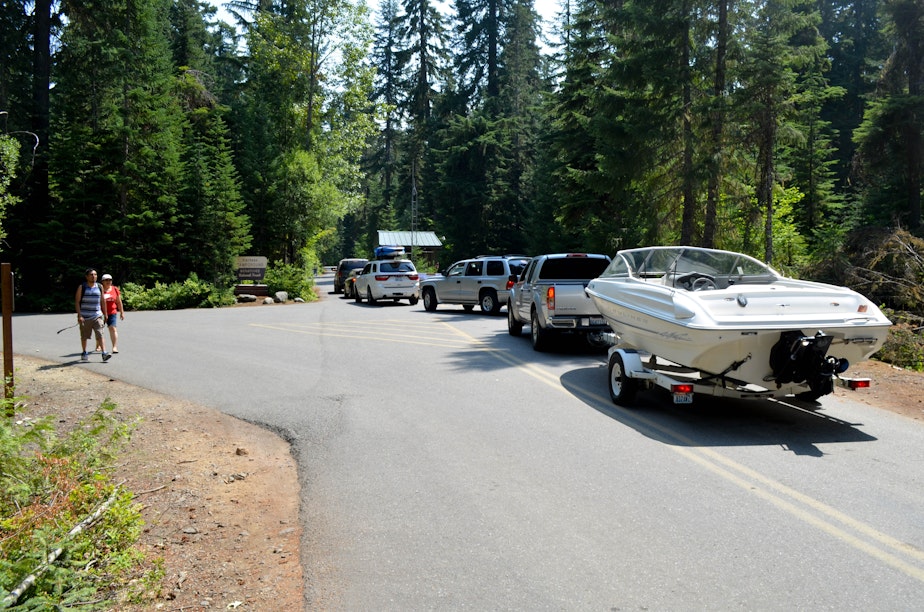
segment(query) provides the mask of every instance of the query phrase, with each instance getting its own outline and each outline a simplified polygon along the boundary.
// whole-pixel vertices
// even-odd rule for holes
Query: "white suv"
[[[366,298],[370,304],[374,304],[381,299],[392,299],[396,302],[402,299],[408,299],[411,305],[417,305],[419,298],[419,275],[413,263],[406,259],[373,260],[366,264],[361,273],[357,275],[353,289],[354,300],[359,304]]]
[[[439,303],[461,304],[466,311],[470,311],[477,304],[485,314],[496,315],[507,302],[509,291],[517,275],[521,274],[530,257],[516,255],[512,256],[480,257],[459,261],[443,271],[442,275],[428,278],[422,282],[420,288],[424,306],[427,311],[435,311]]]

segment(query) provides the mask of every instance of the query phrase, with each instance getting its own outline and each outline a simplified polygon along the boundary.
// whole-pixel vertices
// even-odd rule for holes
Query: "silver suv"
[[[439,275],[428,278],[420,283],[421,298],[427,311],[435,311],[438,304],[461,304],[466,311],[471,311],[477,303],[485,314],[495,315],[507,303],[510,287],[529,261],[530,257],[519,255],[483,256],[456,262]]]

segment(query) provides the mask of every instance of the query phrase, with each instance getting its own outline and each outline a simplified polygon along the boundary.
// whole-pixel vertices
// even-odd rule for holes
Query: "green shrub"
[[[893,325],[883,346],[873,357],[884,362],[900,367],[916,371],[924,371],[924,337],[921,333],[924,329],[924,320],[920,316],[905,312],[883,309],[884,314],[893,321]]]
[[[306,301],[314,301],[315,299],[313,275],[305,268],[277,261],[268,267],[265,276],[264,281],[271,295],[279,291],[286,291],[290,298],[300,297]]]
[[[208,282],[200,280],[194,273],[180,284],[176,282],[168,284],[157,282],[151,289],[129,282],[125,283],[122,287],[123,302],[127,310],[171,310],[187,308],[205,308],[232,305],[235,301],[232,288],[219,288]]]
[[[139,506],[133,502],[132,493],[113,484],[102,468],[110,464],[129,439],[131,428],[110,416],[116,405],[107,400],[88,418],[63,435],[56,433],[51,418],[31,419],[17,414],[14,400],[3,400],[6,413],[0,420],[0,587],[0,606],[20,610],[48,610],[74,607],[83,610],[112,609],[105,595],[124,582],[129,575],[140,571],[142,555],[132,547],[140,536],[142,524]],[[110,504],[97,520],[78,533],[68,533],[105,503]],[[9,594],[29,575],[36,575],[35,583],[16,599]],[[56,561],[39,572],[51,551],[61,548],[64,552]]]

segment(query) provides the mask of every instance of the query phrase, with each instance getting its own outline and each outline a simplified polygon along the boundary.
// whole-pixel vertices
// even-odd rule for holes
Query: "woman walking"
[[[102,288],[105,304],[106,324],[109,330],[113,354],[118,353],[118,335],[117,326],[118,320],[124,320],[124,310],[119,288],[113,284],[113,280],[111,274],[104,274],[101,280],[102,284]]]

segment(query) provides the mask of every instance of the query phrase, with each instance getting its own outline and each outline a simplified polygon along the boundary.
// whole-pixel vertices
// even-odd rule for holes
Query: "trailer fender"
[[[636,350],[613,347],[609,351],[608,356],[611,357],[613,353],[618,352],[622,358],[623,365],[625,370],[625,374],[630,378],[636,378],[638,374],[645,372],[645,368],[642,363],[640,354]]]

